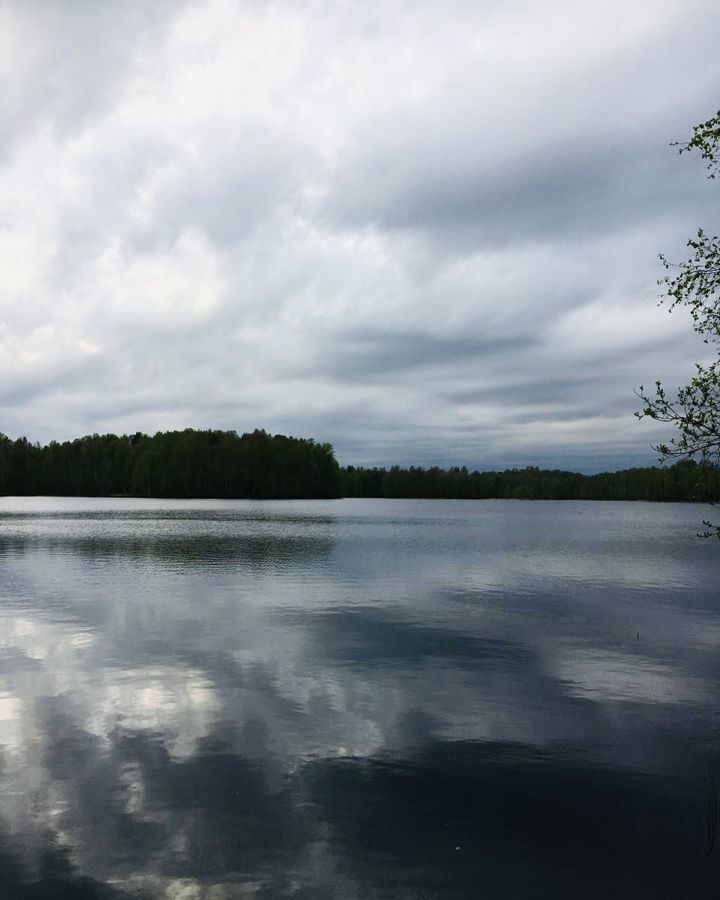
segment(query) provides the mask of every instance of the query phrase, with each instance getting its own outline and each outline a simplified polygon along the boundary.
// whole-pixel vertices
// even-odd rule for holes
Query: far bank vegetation
[[[720,498],[720,471],[716,466],[683,460],[671,466],[634,468],[591,475],[533,467],[482,472],[460,467],[445,469],[436,467],[340,468],[331,445],[310,439],[271,435],[261,429],[240,435],[233,431],[190,429],[146,435],[90,435],[71,441],[40,444],[0,435],[0,495],[128,496],[168,498],[269,499],[325,499],[343,497],[487,499],[706,501]]]

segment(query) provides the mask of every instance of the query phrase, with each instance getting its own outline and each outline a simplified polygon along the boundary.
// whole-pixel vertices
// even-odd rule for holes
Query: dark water
[[[249,898],[686,898],[720,898],[720,845],[711,848],[713,782],[720,776],[720,546],[694,537],[706,510],[686,505],[417,501],[245,502],[0,499],[0,898],[168,898],[174,900]]]

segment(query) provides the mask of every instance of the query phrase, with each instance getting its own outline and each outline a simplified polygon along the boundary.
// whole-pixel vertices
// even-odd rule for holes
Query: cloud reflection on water
[[[683,574],[659,592],[626,589],[632,551],[618,559],[624,527],[634,536],[636,509],[625,526],[619,504],[616,535],[596,534],[596,571],[607,570],[606,583],[569,579],[556,567],[534,574],[523,545],[545,542],[550,556],[560,550],[549,528],[522,532],[511,545],[490,532],[497,505],[415,504],[410,522],[391,505],[328,505],[331,515],[265,516],[198,511],[198,541],[193,546],[191,517],[139,550],[146,522],[126,520],[113,541],[103,519],[65,519],[10,520],[0,536],[0,708],[2,845],[20,861],[0,863],[0,874],[20,898],[65,885],[90,897],[113,896],[108,885],[154,897],[468,897],[482,885],[487,895],[551,896],[626,897],[660,896],[668,885],[705,897],[717,866],[703,865],[704,760],[720,760],[714,744],[718,681],[713,644],[687,638],[710,617],[719,565],[701,550],[677,563]],[[391,537],[392,567],[374,524],[387,508],[396,523],[379,529]],[[664,553],[649,540],[640,566]],[[544,506],[549,527],[568,508]],[[527,525],[525,507],[507,505],[518,511],[517,530]],[[693,592],[681,587],[695,566]],[[543,507],[534,507],[535,526],[542,526]],[[634,639],[639,618],[644,640]]]

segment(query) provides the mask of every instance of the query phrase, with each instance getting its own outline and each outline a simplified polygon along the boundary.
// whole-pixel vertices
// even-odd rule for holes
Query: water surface
[[[475,501],[340,501],[250,502],[0,498],[0,896],[21,898],[349,898],[714,898],[720,895],[720,850],[709,841],[708,812],[714,778],[720,778],[720,546],[694,537],[707,510],[683,504]]]

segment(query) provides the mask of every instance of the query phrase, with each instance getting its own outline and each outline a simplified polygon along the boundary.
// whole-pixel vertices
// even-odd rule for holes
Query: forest
[[[411,467],[374,468],[368,469],[349,466],[342,470],[342,492],[344,496],[364,497],[490,499],[615,500],[676,501],[713,501],[720,498],[720,469],[710,464],[699,464],[692,460],[682,460],[671,466],[635,468],[589,475],[559,470],[545,470],[537,467],[479,472],[456,467],[450,469]]]
[[[0,434],[0,494],[21,495],[133,496],[168,498],[256,498],[260,499],[331,498],[340,496],[340,471],[331,445],[313,440],[271,435],[261,429],[240,435],[233,431],[187,429],[182,431],[160,432],[152,436],[137,433],[133,435],[96,434],[61,443],[53,441],[43,447],[24,438],[13,440]]]
[[[261,429],[239,435],[234,431],[186,429],[149,435],[92,435],[60,443],[54,440],[44,446],[21,437],[15,441],[0,433],[0,495],[132,496],[167,498],[211,498],[304,499],[350,497],[409,498],[694,501],[717,501],[720,497],[720,468],[684,459],[670,466],[635,468],[590,475],[531,467],[498,471],[470,471],[464,467],[441,468],[401,467],[382,468],[340,467],[331,445],[310,439],[272,435]]]

